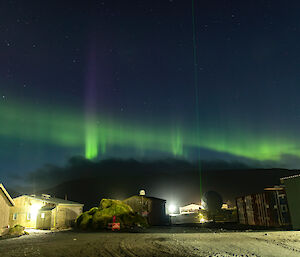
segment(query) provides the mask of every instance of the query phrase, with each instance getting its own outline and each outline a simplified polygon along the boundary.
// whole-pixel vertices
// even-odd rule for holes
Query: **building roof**
[[[265,191],[280,191],[285,190],[284,186],[280,186],[282,187],[274,187],[268,188],[264,188]]]
[[[296,174],[298,175],[287,176],[289,177],[280,178],[280,180],[284,180],[291,179],[295,178],[300,177],[300,174]]]
[[[4,187],[3,184],[0,183],[0,189],[4,194],[8,200],[12,207],[13,206],[15,205],[13,200],[10,196],[9,194]]]
[[[153,200],[163,201],[166,202],[166,200],[165,199],[157,198],[158,197],[144,196],[147,198]]]
[[[184,208],[195,207],[196,206],[197,207],[201,207],[201,205],[193,203],[189,204],[185,206],[180,207],[180,208]]]
[[[166,200],[159,198],[149,196],[145,196],[135,195],[133,196],[132,196],[124,200],[125,201],[131,198],[136,197],[141,198],[142,197],[147,199],[161,201],[166,202]]]
[[[47,206],[43,206],[42,209],[41,207],[39,211],[50,211],[56,208],[56,206],[49,206],[51,207]]]
[[[79,203],[72,201],[62,199],[53,197],[48,197],[32,195],[23,195],[18,197],[17,197],[14,199],[21,197],[27,197],[32,199],[44,201],[44,202],[53,204],[58,205],[72,205],[83,206],[84,204]]]

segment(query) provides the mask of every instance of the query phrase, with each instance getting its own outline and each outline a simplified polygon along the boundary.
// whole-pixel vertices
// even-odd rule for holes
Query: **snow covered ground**
[[[292,257],[300,257],[300,231],[267,231],[231,232],[219,230],[204,230],[196,228],[182,227],[177,227],[173,228],[153,228],[142,233],[123,233],[101,232],[97,233],[68,231],[44,233],[33,233],[30,235],[12,239],[0,240],[0,257],[13,256],[105,256],[194,256],[212,256],[217,257],[226,256],[250,256],[252,257],[257,256],[264,257],[269,256]]]

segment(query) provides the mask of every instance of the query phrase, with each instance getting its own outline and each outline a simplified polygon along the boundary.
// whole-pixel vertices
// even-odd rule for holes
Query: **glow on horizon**
[[[300,156],[299,148],[300,144],[293,138],[275,136],[270,133],[263,133],[251,132],[245,129],[240,128],[232,129],[229,131],[222,131],[212,128],[200,128],[200,136],[197,137],[190,129],[183,128],[179,126],[166,127],[152,126],[143,126],[138,124],[112,121],[99,115],[90,119],[86,119],[75,111],[62,111],[63,108],[50,109],[45,107],[37,109],[32,106],[25,104],[6,102],[1,104],[0,113],[1,126],[0,127],[0,137],[8,139],[21,139],[30,142],[36,142],[54,145],[64,147],[77,147],[82,149],[86,158],[92,159],[109,152],[107,148],[113,146],[127,147],[134,148],[142,152],[148,150],[168,153],[174,156],[184,156],[188,158],[187,150],[199,147],[261,161],[266,160],[280,160],[281,156],[285,154]]]

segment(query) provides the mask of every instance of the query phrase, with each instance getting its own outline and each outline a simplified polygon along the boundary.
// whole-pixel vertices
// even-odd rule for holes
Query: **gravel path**
[[[34,233],[28,236],[0,241],[0,257],[13,256],[46,256],[51,256],[55,257],[64,256],[91,256],[127,256],[131,257],[142,256],[148,257],[157,256],[205,256],[218,257],[225,256],[262,257],[269,256],[292,257],[300,257],[300,232],[296,231],[260,232],[210,232],[206,233],[191,231],[183,228],[179,229],[175,232],[169,229],[156,228],[147,233],[113,233],[109,232],[93,233],[80,233],[71,231],[46,233]]]

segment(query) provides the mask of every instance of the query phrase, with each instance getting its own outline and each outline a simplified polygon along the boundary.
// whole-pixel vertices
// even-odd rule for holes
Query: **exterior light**
[[[38,204],[35,204],[31,205],[30,209],[30,213],[32,218],[36,218],[39,210],[41,207],[42,206]]]
[[[201,213],[200,212],[198,216],[199,218],[199,222],[202,223],[207,222],[207,220],[205,216]]]
[[[175,213],[177,208],[174,204],[170,204],[168,207],[168,211],[170,214],[174,214]]]

